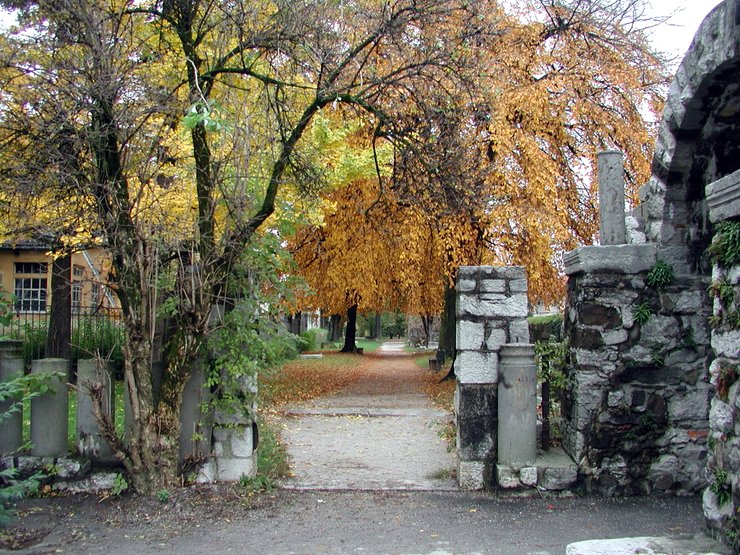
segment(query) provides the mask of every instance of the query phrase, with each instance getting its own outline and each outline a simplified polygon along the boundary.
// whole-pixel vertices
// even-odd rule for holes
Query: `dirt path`
[[[305,489],[382,490],[448,490],[457,488],[451,474],[455,466],[454,454],[448,451],[447,444],[439,434],[452,415],[434,407],[422,388],[423,370],[415,364],[413,356],[401,354],[399,342],[389,342],[375,355],[366,355],[370,360],[358,381],[336,394],[289,408],[282,423],[282,434],[292,460],[293,478],[284,484],[285,488]]]

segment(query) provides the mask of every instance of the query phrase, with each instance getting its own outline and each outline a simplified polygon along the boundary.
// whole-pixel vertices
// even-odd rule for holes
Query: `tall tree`
[[[117,437],[112,423],[98,410],[105,435],[126,466],[137,490],[151,493],[176,483],[180,408],[184,385],[207,333],[210,308],[224,291],[225,280],[255,232],[274,214],[281,190],[290,182],[309,192],[318,180],[300,141],[313,119],[327,106],[344,106],[367,121],[375,137],[394,142],[401,151],[414,148],[421,138],[412,124],[415,113],[426,113],[427,91],[447,91],[448,102],[455,102],[469,67],[464,54],[483,31],[478,5],[460,0],[400,0],[393,2],[272,2],[171,0],[130,3],[119,0],[71,0],[44,2],[8,0],[3,5],[21,9],[23,32],[3,38],[3,103],[0,107],[0,155],[7,164],[2,183],[5,194],[23,198],[35,193],[62,197],[65,208],[88,222],[86,229],[105,246],[112,260],[111,287],[120,300],[126,330],[124,375],[133,415],[128,444]],[[155,395],[151,366],[155,323],[162,310],[174,320],[177,329],[165,347],[167,355],[159,395]],[[187,130],[188,157],[184,160],[180,121]],[[75,161],[61,167],[56,160]]]

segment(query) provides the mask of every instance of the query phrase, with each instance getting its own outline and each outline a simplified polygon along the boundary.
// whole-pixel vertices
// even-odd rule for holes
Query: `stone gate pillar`
[[[492,470],[495,466],[497,453],[497,400],[499,353],[501,346],[510,343],[525,343],[529,341],[527,289],[526,275],[523,267],[461,267],[457,273],[456,334],[457,353],[455,363],[457,382],[455,397],[455,410],[457,421],[458,481],[463,489],[480,489],[492,484]]]

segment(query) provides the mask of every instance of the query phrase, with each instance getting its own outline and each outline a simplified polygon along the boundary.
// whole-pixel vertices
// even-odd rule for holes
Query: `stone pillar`
[[[498,397],[498,464],[518,468],[535,462],[537,450],[536,426],[537,422],[536,411],[537,370],[534,358],[534,346],[530,344],[510,344],[501,346],[500,355]]]
[[[68,451],[68,406],[69,402],[67,386],[69,362],[65,359],[48,358],[32,361],[32,374],[43,374],[60,373],[62,377],[55,377],[50,380],[50,391],[31,400],[31,455],[45,457],[65,456]]]
[[[180,418],[181,427],[180,444],[180,461],[190,458],[199,459],[209,454],[211,449],[211,425],[202,408],[210,399],[210,390],[206,383],[205,372],[202,361],[198,360],[194,364],[189,378],[184,387]]]
[[[626,243],[625,209],[625,191],[622,153],[618,151],[606,151],[598,154],[598,174],[600,217],[600,239],[601,245],[620,245]]]
[[[18,411],[4,419],[0,425],[0,455],[9,455],[18,451],[23,444],[22,433],[23,409],[22,398],[15,398],[0,402],[0,413],[5,414],[15,404],[20,402]],[[0,382],[5,382],[22,375],[24,362],[22,352],[22,341],[12,340],[0,341]]]
[[[113,418],[115,414],[114,405],[115,401],[113,372],[107,365],[101,368],[97,359],[80,359],[77,366],[77,413],[77,450],[82,457],[98,461],[112,461],[116,459],[110,446],[100,433],[99,425],[93,411],[93,401],[89,391],[90,386],[100,387],[102,391],[104,412]]]
[[[455,397],[455,409],[457,421],[458,477],[461,487],[468,489],[481,489],[492,484],[492,473],[496,460],[497,436],[497,401],[499,354],[502,345],[513,342],[529,342],[529,330],[526,318],[528,312],[526,275],[523,267],[461,267],[458,272],[457,286],[456,329],[457,352],[455,363],[457,382]]]
[[[711,332],[711,343],[714,359],[710,366],[710,374],[713,387],[709,418],[709,449],[706,468],[709,485],[703,493],[703,510],[707,525],[713,535],[737,539],[740,526],[737,516],[740,512],[740,330],[732,320],[740,309],[740,263],[730,263],[731,257],[715,257],[712,271],[713,315],[715,323]],[[705,187],[710,220],[715,224],[740,218],[740,169]],[[718,247],[719,235],[730,232],[715,228],[714,247]],[[728,244],[726,235],[721,243]],[[723,492],[726,499],[719,498]]]

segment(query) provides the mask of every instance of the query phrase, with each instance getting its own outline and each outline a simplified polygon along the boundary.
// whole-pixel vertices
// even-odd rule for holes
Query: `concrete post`
[[[41,374],[62,373],[62,378],[53,378],[50,382],[51,391],[31,400],[31,455],[45,457],[65,456],[68,451],[67,443],[68,429],[68,406],[69,402],[67,386],[69,363],[67,359],[50,358],[32,361],[32,374]]]
[[[99,427],[93,411],[93,401],[89,391],[89,386],[93,385],[100,386],[102,390],[104,412],[111,416],[115,415],[114,404],[114,388],[113,373],[107,365],[103,368],[99,367],[97,359],[78,360],[77,371],[77,451],[83,457],[100,461],[108,461],[115,460],[115,456],[107,441],[101,436]]]
[[[211,441],[211,428],[209,420],[203,413],[202,406],[210,400],[210,390],[206,383],[206,376],[204,366],[201,360],[196,360],[193,364],[190,376],[184,387],[180,415],[181,430],[180,439],[180,462],[192,457],[197,459],[209,454]]]
[[[536,393],[537,379],[533,344],[508,344],[501,347],[500,355],[498,397],[498,463],[515,467],[534,463],[537,455],[536,442]]]
[[[22,341],[16,340],[0,341],[0,383],[22,375],[23,371]],[[7,417],[0,426],[0,455],[9,455],[18,451],[22,444],[23,405],[21,404],[18,412]],[[0,403],[0,413],[6,413],[13,405],[22,400],[19,398],[6,400]]]
[[[606,151],[598,154],[598,174],[600,217],[600,237],[601,245],[621,245],[626,243],[625,208],[625,191],[622,153],[618,151]]]

